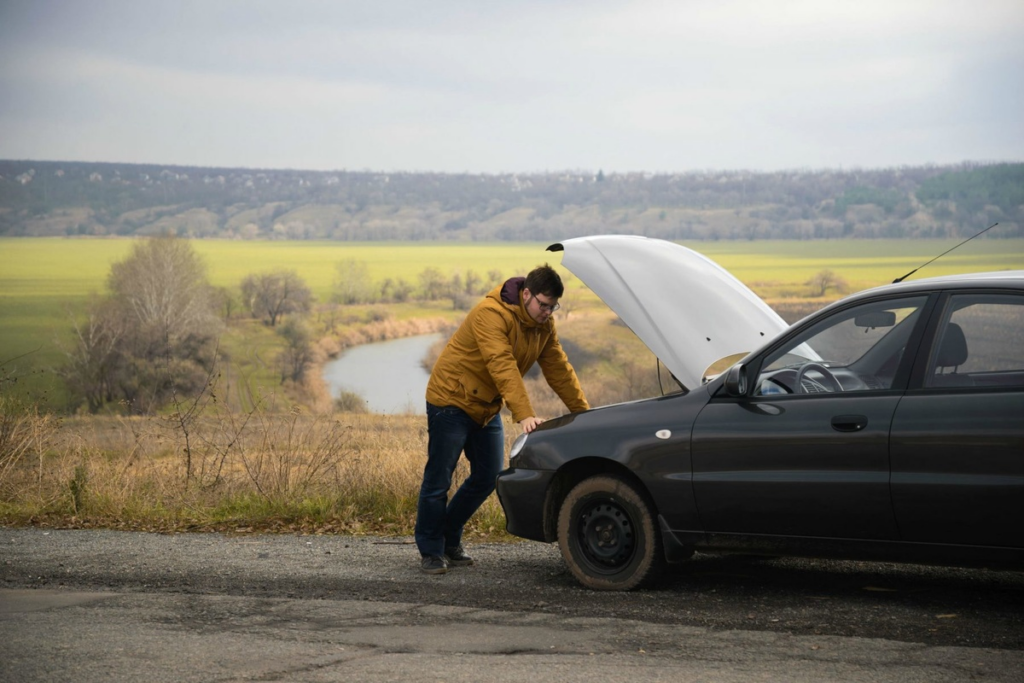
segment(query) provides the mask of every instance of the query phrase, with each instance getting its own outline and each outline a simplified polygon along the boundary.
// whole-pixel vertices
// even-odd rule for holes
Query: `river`
[[[364,399],[370,411],[376,413],[398,413],[425,414],[425,400],[424,396],[429,374],[420,364],[430,347],[443,336],[439,332],[356,346],[346,351],[338,359],[325,363],[323,375],[333,397],[337,397],[344,391],[356,393]]]

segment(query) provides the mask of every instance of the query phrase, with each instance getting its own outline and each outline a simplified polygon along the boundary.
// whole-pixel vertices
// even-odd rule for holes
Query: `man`
[[[515,277],[498,286],[470,311],[435,363],[426,391],[428,426],[428,458],[419,497],[415,537],[421,556],[421,570],[432,575],[446,573],[449,567],[474,564],[460,544],[464,525],[494,490],[496,477],[504,465],[504,437],[500,411],[503,401],[526,433],[532,432],[543,420],[534,413],[522,377],[538,361],[547,382],[572,413],[590,408],[575,373],[558,340],[552,315],[564,290],[561,280],[554,268],[544,264],[523,277]],[[449,502],[447,496],[455,467],[463,450],[472,472]]]

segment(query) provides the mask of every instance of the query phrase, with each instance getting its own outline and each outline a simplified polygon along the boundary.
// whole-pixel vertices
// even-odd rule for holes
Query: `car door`
[[[991,292],[980,293],[962,292],[948,294],[927,338],[935,341],[925,346],[908,393],[898,407],[894,417],[891,442],[893,503],[902,539],[917,542],[1024,547],[1024,294]]]
[[[809,323],[753,364],[760,368],[754,387],[745,397],[714,396],[696,419],[692,439],[694,496],[705,532],[718,533],[889,540],[899,538],[889,493],[889,430],[911,369],[907,350],[919,343],[927,295],[861,303]]]

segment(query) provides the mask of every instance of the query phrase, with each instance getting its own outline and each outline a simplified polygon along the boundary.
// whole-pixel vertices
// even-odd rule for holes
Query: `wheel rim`
[[[576,534],[578,545],[587,564],[601,573],[614,573],[630,563],[635,553],[636,547],[636,537],[633,519],[626,509],[615,501],[602,500],[593,502],[582,509],[577,519]]]

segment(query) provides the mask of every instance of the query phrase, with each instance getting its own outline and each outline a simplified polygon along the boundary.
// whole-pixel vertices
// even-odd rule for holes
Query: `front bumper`
[[[518,469],[513,467],[503,471],[497,476],[496,490],[507,521],[506,530],[513,535],[536,541],[549,542],[544,533],[545,503],[550,484],[555,475],[554,471]]]

